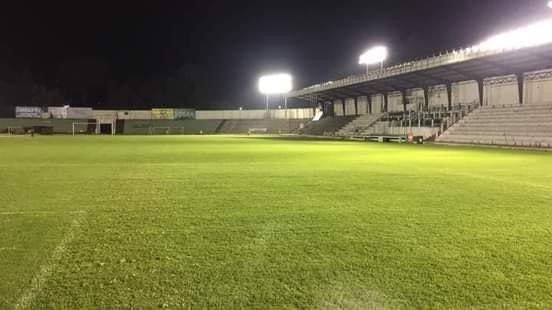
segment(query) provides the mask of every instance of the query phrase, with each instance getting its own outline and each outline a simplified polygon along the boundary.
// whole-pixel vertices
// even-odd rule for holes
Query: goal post
[[[25,134],[26,132],[25,128],[21,127],[7,127],[7,134],[10,135]]]
[[[72,125],[72,135],[74,136],[78,134],[99,134],[99,123],[95,122],[73,122]]]

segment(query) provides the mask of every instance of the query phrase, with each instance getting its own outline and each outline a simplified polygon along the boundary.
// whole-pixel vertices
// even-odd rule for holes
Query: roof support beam
[[[352,94],[342,91],[347,89],[343,88],[339,90],[335,90],[337,89],[332,90],[332,91],[339,95],[344,96],[344,97],[340,99],[343,99],[350,98],[355,96],[356,95]]]
[[[492,66],[501,70],[507,70],[510,74],[514,74],[516,72],[521,71],[520,69],[509,65],[505,65],[486,59],[487,60],[480,59],[478,59],[473,61],[485,64],[488,64]]]
[[[358,91],[360,90],[357,88],[346,88],[346,90],[351,92],[355,93],[356,96],[368,96],[369,94],[362,91]]]
[[[441,78],[440,78],[426,72],[417,72],[415,74],[432,80],[439,84],[444,84],[444,85],[452,83],[453,82],[447,79]]]
[[[458,74],[464,76],[466,80],[473,80],[477,81],[478,79],[482,79],[483,77],[477,75],[473,75],[473,74],[457,68],[450,66],[446,68],[448,70]]]

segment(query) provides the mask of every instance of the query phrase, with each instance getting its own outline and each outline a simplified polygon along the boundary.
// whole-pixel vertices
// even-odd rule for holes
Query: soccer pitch
[[[552,302],[552,153],[434,146],[387,145],[330,141],[313,141],[224,136],[178,137],[54,137],[0,137],[0,309],[21,308],[225,308],[291,309],[448,308],[551,308]]]

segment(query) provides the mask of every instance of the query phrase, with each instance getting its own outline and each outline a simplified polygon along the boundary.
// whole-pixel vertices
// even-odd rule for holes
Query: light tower
[[[292,89],[293,79],[291,75],[286,73],[276,74],[268,75],[261,77],[258,84],[259,92],[266,96],[266,107],[267,119],[270,115],[269,106],[269,99],[270,95],[284,95],[286,114],[286,120],[287,118],[287,95]]]
[[[366,75],[369,76],[369,66],[375,64],[380,64],[380,72],[384,71],[383,70],[383,62],[387,59],[388,55],[388,49],[384,46],[377,46],[368,50],[359,57],[359,64],[366,65]]]

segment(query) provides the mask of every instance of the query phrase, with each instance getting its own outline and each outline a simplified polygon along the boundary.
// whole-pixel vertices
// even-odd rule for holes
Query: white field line
[[[43,215],[62,214],[83,214],[86,212],[84,211],[7,211],[5,212],[0,212],[0,216],[19,215]]]
[[[23,294],[20,297],[15,305],[15,309],[28,309],[38,294],[41,290],[61,259],[67,248],[67,247],[75,237],[80,229],[80,219],[74,219],[71,226],[59,244],[57,245],[48,261],[43,265],[40,268],[38,272],[32,280],[29,288],[25,290]]]

